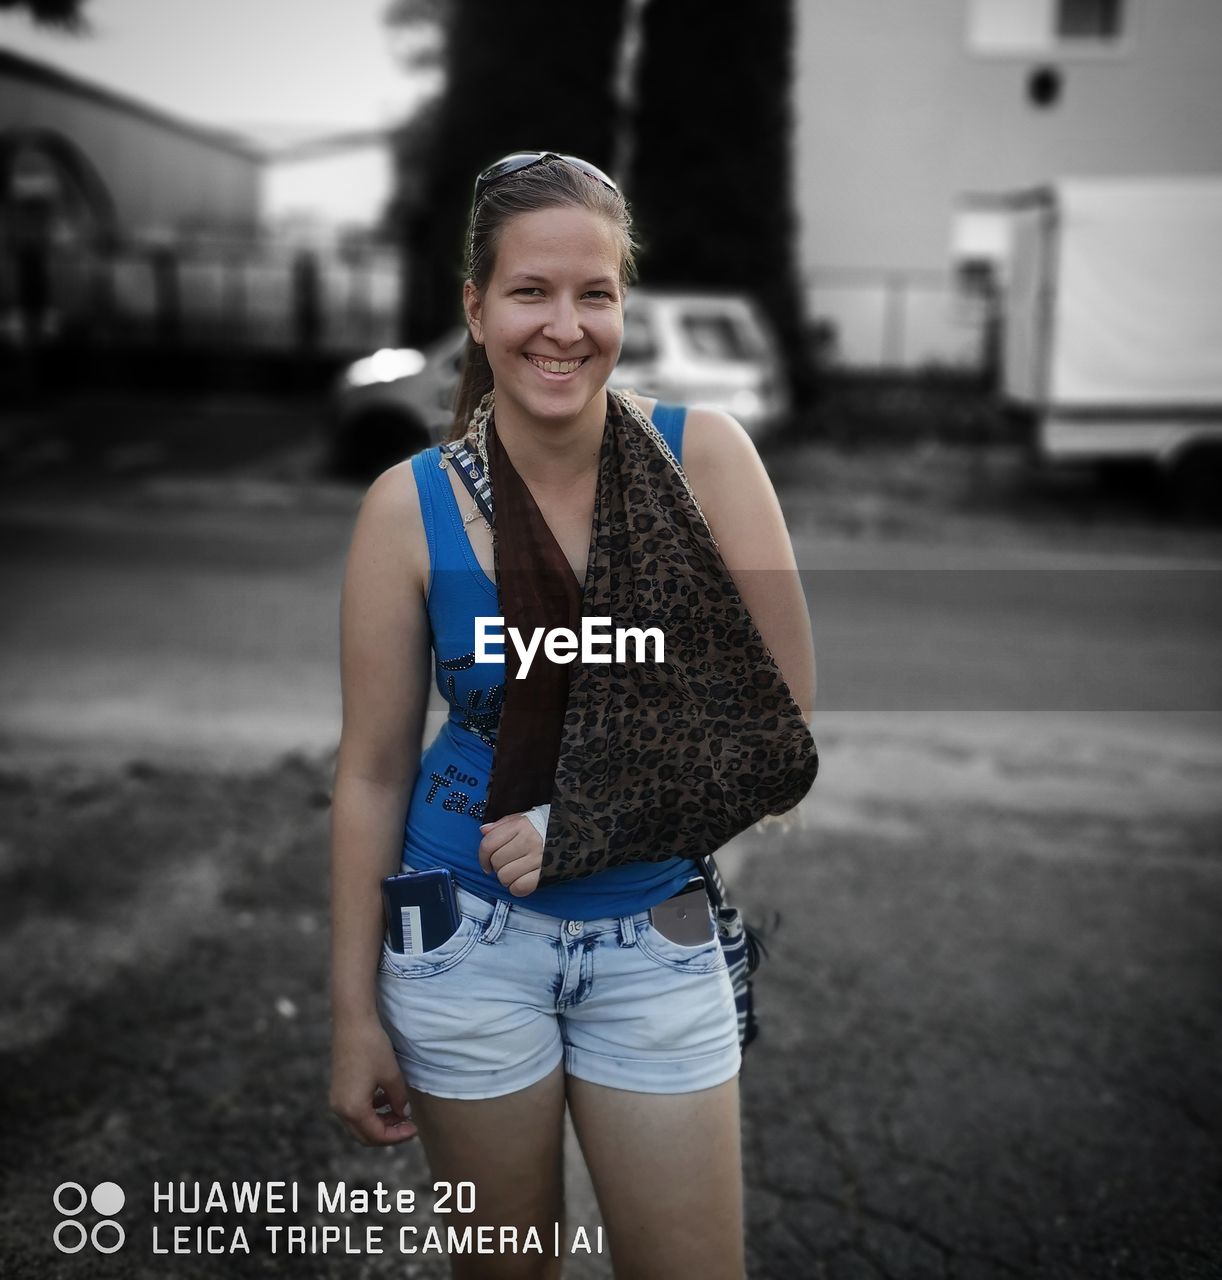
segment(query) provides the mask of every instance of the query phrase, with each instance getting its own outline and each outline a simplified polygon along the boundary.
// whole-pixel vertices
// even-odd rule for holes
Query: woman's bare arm
[[[343,721],[333,796],[331,834],[331,982],[333,1033],[332,1107],[358,1139],[369,1143],[402,1141],[416,1132],[410,1123],[400,1122],[408,1098],[391,1047],[376,1015],[375,982],[383,929],[380,880],[399,868],[406,811],[418,768],[429,678],[429,624],[423,600],[428,568],[427,546],[410,462],[385,472],[369,489],[357,520],[346,567],[341,607],[341,669]],[[373,1091],[380,1085],[393,1112],[385,1117],[374,1113]]]
[[[815,660],[810,618],[785,521],[775,491],[750,437],[737,421],[719,409],[689,409],[683,438],[683,467],[736,586],[805,718],[810,721],[815,701]]]

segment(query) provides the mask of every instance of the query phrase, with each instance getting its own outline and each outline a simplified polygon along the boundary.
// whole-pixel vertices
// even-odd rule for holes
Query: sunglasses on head
[[[520,172],[545,161],[562,161],[604,184],[611,190],[618,193],[619,187],[607,174],[592,164],[578,157],[551,152],[520,152],[505,156],[484,169],[477,177],[474,192],[473,207],[477,206],[488,189],[512,174]]]

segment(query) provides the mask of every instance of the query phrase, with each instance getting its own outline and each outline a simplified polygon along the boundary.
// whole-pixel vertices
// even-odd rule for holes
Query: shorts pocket
[[[475,917],[463,914],[460,918],[459,928],[440,946],[418,953],[399,953],[390,948],[388,936],[384,935],[378,972],[397,978],[411,979],[431,976],[452,968],[463,960],[477,943],[483,928],[483,923]]]
[[[720,942],[714,927],[713,936],[705,942],[693,945],[687,945],[673,941],[648,922],[637,926],[636,935],[638,949],[654,961],[674,971],[685,973],[710,973],[726,966]]]

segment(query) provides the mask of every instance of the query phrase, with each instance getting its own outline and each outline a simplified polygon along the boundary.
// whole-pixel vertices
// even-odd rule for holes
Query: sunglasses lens
[[[618,191],[618,186],[606,173],[592,164],[578,157],[570,155],[563,155],[561,159],[602,183],[614,191]]]
[[[567,163],[599,181],[612,190],[618,192],[618,185],[600,169],[579,157],[549,152],[520,152],[506,156],[489,166],[479,174],[475,183],[474,204],[478,204],[487,189],[509,175],[530,167],[549,156]]]
[[[485,182],[493,181],[536,163],[546,153],[538,152],[523,152],[506,156],[495,162],[480,173],[478,181]]]
[[[503,157],[489,166],[479,174],[476,181],[474,199],[477,204],[486,189],[510,174],[517,172],[538,162],[547,152],[521,152]]]

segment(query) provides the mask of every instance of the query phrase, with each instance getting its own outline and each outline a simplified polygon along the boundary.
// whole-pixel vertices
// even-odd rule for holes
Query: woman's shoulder
[[[708,517],[720,514],[723,509],[742,507],[749,510],[775,498],[772,485],[753,441],[743,426],[730,414],[720,409],[704,406],[692,406],[687,411],[683,442],[683,469],[695,495]]]
[[[647,418],[654,419],[659,412],[680,413],[684,416],[685,436],[694,435],[700,439],[703,448],[740,447],[745,443],[754,453],[754,447],[748,434],[738,421],[724,410],[708,406],[688,406],[678,402],[670,403],[629,390],[624,393]]]
[[[649,397],[632,390],[626,390],[622,393],[634,403],[646,418],[652,418],[655,407],[660,403],[656,398]]]
[[[427,453],[437,454],[437,445],[430,450],[401,461],[383,471],[370,485],[363,500],[362,509],[371,508],[376,514],[390,517],[414,514],[419,517],[421,510],[420,494],[416,478],[417,458],[427,462]]]
[[[628,389],[625,394],[645,416],[662,426],[668,435],[677,433],[682,442],[682,467],[694,484],[693,471],[698,475],[737,463],[758,464],[758,454],[750,436],[742,425],[728,412],[711,406],[689,406],[679,403],[664,402]]]
[[[363,527],[369,541],[391,559],[403,562],[410,568],[412,579],[424,586],[428,572],[428,550],[421,502],[415,474],[415,458],[409,458],[388,468],[371,483],[363,499],[358,516],[358,526]]]
[[[684,433],[684,468],[691,477],[693,470],[748,461],[758,457],[753,441],[743,426],[728,412],[711,406],[693,406],[686,409]]]

